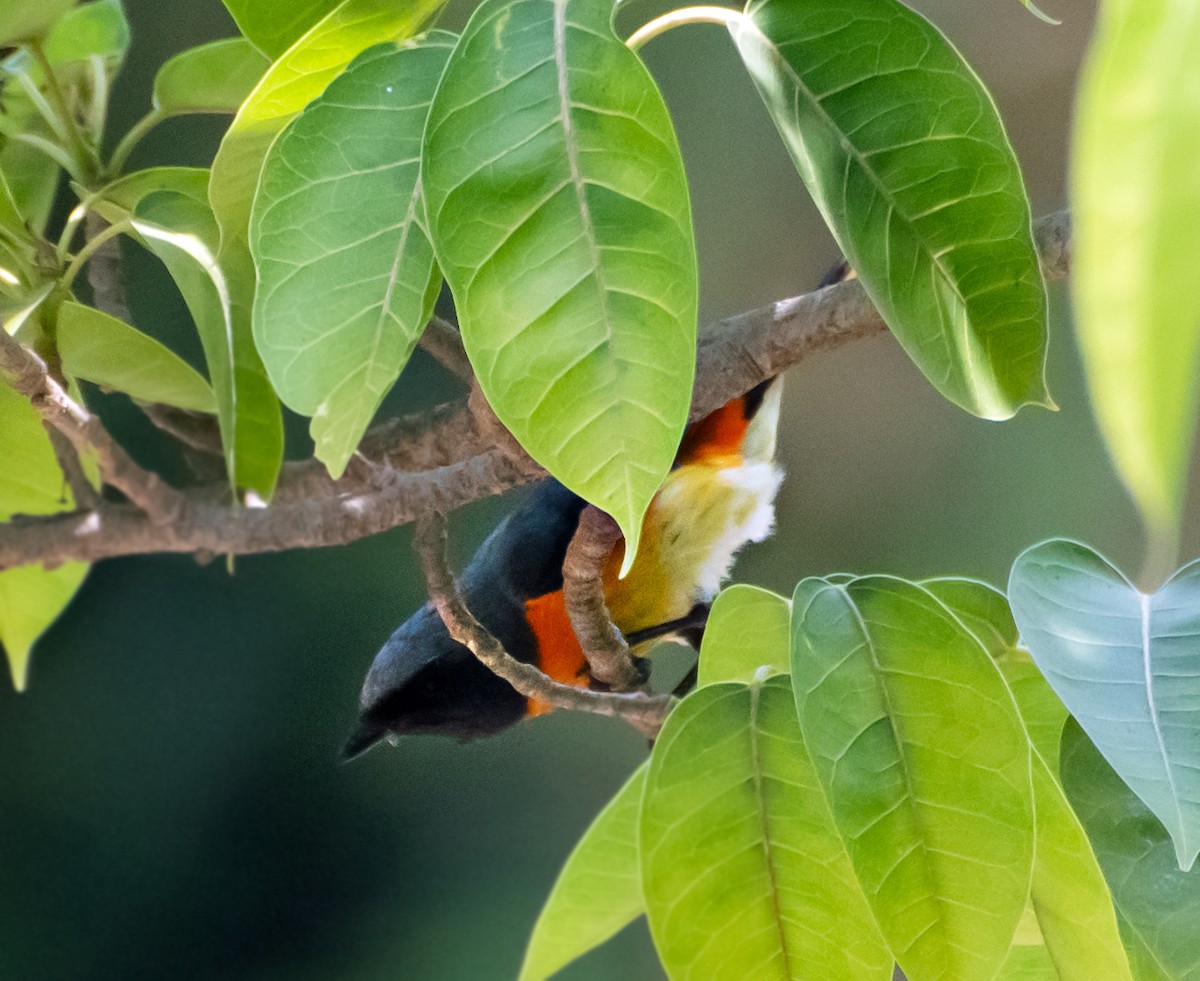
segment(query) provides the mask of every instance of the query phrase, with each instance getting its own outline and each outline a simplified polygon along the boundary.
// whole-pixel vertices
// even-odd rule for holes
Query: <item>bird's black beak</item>
[[[358,726],[343,746],[340,753],[341,762],[348,762],[363,754],[383,738],[387,732],[387,728],[375,723],[364,719]]]

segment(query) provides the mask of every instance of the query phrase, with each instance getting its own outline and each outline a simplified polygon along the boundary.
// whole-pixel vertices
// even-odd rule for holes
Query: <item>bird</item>
[[[619,577],[625,543],[619,538],[603,563],[602,583],[612,621],[625,635],[637,665],[659,639],[676,634],[698,646],[698,615],[715,596],[743,544],[764,540],[774,529],[774,500],[783,476],[774,459],[782,381],[778,376],[760,384],[686,427],[672,468],[646,510],[638,555],[624,579]],[[587,686],[587,662],[571,627],[563,597],[563,559],[587,502],[552,478],[537,485],[484,541],[461,576],[458,587],[468,609],[514,658],[534,664],[555,680]],[[551,710],[546,704],[524,697],[477,660],[470,650],[452,639],[433,605],[427,602],[394,631],[375,657],[362,686],[357,726],[342,750],[343,759],[356,757],[384,738],[412,734],[440,734],[468,740],[494,735],[523,720]]]

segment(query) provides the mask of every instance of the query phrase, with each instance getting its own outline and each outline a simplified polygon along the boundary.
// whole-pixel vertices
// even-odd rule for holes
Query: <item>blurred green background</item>
[[[146,979],[503,979],[515,977],[526,938],[559,866],[587,822],[645,753],[645,742],[617,722],[557,713],[475,745],[413,738],[342,767],[336,753],[351,724],[361,676],[386,635],[423,599],[404,529],[341,549],[238,559],[235,571],[174,556],[102,562],[36,651],[27,694],[0,686],[0,979],[103,981]],[[779,502],[776,538],[745,553],[735,577],[787,592],[804,575],[837,571],[973,575],[1001,585],[1018,550],[1059,533],[1084,539],[1136,574],[1141,557],[1140,529],[1093,430],[1061,286],[1055,286],[1049,381],[1061,412],[1028,409],[1006,425],[975,421],[939,398],[886,337],[801,365],[788,379],[780,444],[787,480]],[[721,29],[696,26],[656,40],[645,52],[675,118],[692,184],[701,262],[702,323],[803,291],[815,283],[837,254]],[[916,4],[955,41],[994,93],[1028,177],[1036,215],[1063,207],[1072,89],[1095,9],[1081,0],[1044,0],[1063,26],[1046,26],[1013,1],[924,0]],[[115,90],[111,126],[117,136],[147,109],[153,70],[172,52],[234,31],[218,0],[126,0],[134,37],[130,60]],[[125,249],[135,320],[195,359],[200,354],[181,303],[154,261]],[[196,118],[163,125],[140,149],[133,164],[207,164],[226,120]],[[644,926],[638,925],[561,975],[573,979],[661,978]],[[418,356],[388,403],[396,411],[452,395],[451,381]],[[125,402],[108,397],[100,407],[144,460],[158,460],[159,439]],[[493,500],[461,513],[452,528],[462,557],[510,502]],[[627,31],[662,8],[640,0],[621,13]],[[461,27],[471,4],[453,4],[442,25]],[[293,456],[304,452],[303,425],[292,425]],[[1191,522],[1184,555],[1195,555],[1198,527]]]

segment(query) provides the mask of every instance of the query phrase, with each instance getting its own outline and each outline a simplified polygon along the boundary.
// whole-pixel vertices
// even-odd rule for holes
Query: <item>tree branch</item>
[[[446,556],[446,528],[444,518],[436,511],[420,516],[416,523],[414,543],[426,581],[429,596],[453,639],[467,647],[485,667],[508,682],[521,695],[561,708],[620,718],[651,738],[657,734],[673,703],[669,696],[653,696],[638,692],[631,693],[599,692],[554,681],[534,666],[513,658],[503,647],[466,609],[448,568]]]
[[[545,475],[487,410],[480,409],[477,397],[379,427],[364,439],[361,458],[336,482],[314,461],[286,465],[272,506],[259,509],[222,505],[229,488],[215,484],[179,491],[185,503],[180,519],[161,525],[123,504],[103,504],[93,515],[71,513],[15,520],[0,527],[0,569],[31,562],[57,562],[152,552],[204,552],[241,554],[343,544],[414,520],[431,509],[445,513],[477,499],[499,493]],[[842,283],[729,318],[702,332],[691,418],[699,418],[759,383],[814,355],[887,330],[857,281]],[[1047,280],[1063,279],[1070,267],[1070,216],[1062,212],[1037,221],[1035,231]],[[0,337],[0,368],[19,375],[29,355],[7,335]],[[4,368],[13,358],[12,346],[20,353],[16,369]]]
[[[616,691],[629,691],[639,683],[639,674],[624,636],[613,623],[605,599],[602,576],[604,562],[622,535],[613,518],[590,504],[582,511],[577,529],[567,549],[562,568],[565,607],[573,629],[588,662],[591,676]]]
[[[99,418],[77,403],[50,374],[44,361],[19,343],[5,331],[0,328],[0,373],[9,376],[11,386],[29,400],[45,422],[63,435],[80,456],[95,456],[103,482],[119,490],[144,512],[151,523],[159,526],[170,523],[187,507],[188,502],[182,493],[166,484],[159,476],[140,467],[110,435]],[[42,556],[32,556],[31,561],[42,561]]]

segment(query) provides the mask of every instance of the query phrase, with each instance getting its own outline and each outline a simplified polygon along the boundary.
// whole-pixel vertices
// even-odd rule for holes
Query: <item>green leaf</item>
[[[253,349],[251,320],[256,274],[248,243],[248,226],[253,197],[267,149],[277,134],[340,73],[344,66],[365,48],[384,40],[401,40],[412,35],[440,0],[421,0],[400,4],[390,0],[343,0],[274,62],[237,113],[215,156],[209,188],[210,202],[220,228],[218,262],[228,284],[230,330],[235,348],[254,358],[258,372],[264,372]],[[263,474],[265,490],[269,493],[278,470]],[[262,493],[264,487],[249,484]]]
[[[212,389],[201,375],[164,345],[131,326],[101,311],[73,302],[65,302],[59,310],[56,332],[57,347],[65,373],[128,394],[135,399],[166,404],[193,411],[216,413],[216,402]]]
[[[1033,546],[1019,556],[1011,569],[1009,599],[1023,640],[1052,687],[1118,773],[1164,823],[1175,842],[1180,867],[1190,868],[1200,850],[1200,748],[1194,735],[1200,728],[1200,661],[1195,654],[1200,638],[1200,562],[1183,567],[1154,595],[1141,594],[1119,570],[1084,544],[1056,539]]]
[[[1061,25],[1061,21],[1048,15],[1042,11],[1034,4],[1033,0],[1020,0],[1023,6],[1039,19],[1048,24],[1055,26]]]
[[[1030,745],[1015,705],[999,671],[978,640],[931,594],[915,584],[877,575],[837,585],[816,578],[800,582],[793,601],[792,673],[801,730],[859,879],[883,933],[904,970],[913,978],[991,979],[1005,960],[1030,889],[1034,834]]]
[[[193,47],[174,56],[163,64],[154,78],[152,101],[154,107],[162,117],[193,113],[236,113],[271,63],[251,43],[242,38],[220,40]]]
[[[1132,981],[1128,960],[1123,949],[1116,916],[1105,880],[1085,833],[1052,772],[1040,755],[1034,754],[1033,781],[1036,810],[1036,853],[1030,894],[1047,953],[1062,981]]]
[[[1055,774],[1058,769],[1058,757],[1062,728],[1068,715],[1066,708],[1034,663],[1030,654],[1020,643],[1017,628],[1004,593],[989,584],[963,578],[941,578],[922,581],[921,585],[939,599],[980,641],[998,665],[1013,695],[1034,747]]]
[[[264,166],[250,226],[250,246],[259,274],[253,316],[255,342],[282,401],[294,410],[310,417],[316,454],[335,478],[340,476],[379,405],[401,372],[430,316],[441,280],[426,231],[419,176],[423,130],[433,93],[454,41],[454,36],[437,31],[420,44],[375,46],[362,54],[273,143]]]
[[[0,7],[0,47],[7,46],[17,42],[31,40],[44,35],[51,26],[67,11],[73,6],[76,0],[6,0]]]
[[[283,53],[315,24],[339,5],[340,0],[222,0],[243,35],[272,60]]]
[[[752,682],[761,668],[766,666],[771,674],[787,674],[790,670],[790,602],[782,596],[754,586],[735,584],[722,591],[714,601],[705,627],[698,664],[697,686],[726,681]]]
[[[645,912],[639,872],[638,841],[638,819],[648,762],[638,768],[594,821],[568,858],[539,917],[528,945],[518,981],[541,981],[603,942]]]
[[[634,560],[644,511],[672,464],[689,408],[694,370],[697,305],[696,262],[686,181],[673,128],[657,88],[641,61],[612,33],[612,5],[583,0],[486,0],[475,12],[459,41],[429,113],[423,176],[430,229],[440,265],[454,294],[463,340],[484,394],[499,417],[532,456],[573,491],[614,516],[625,535],[625,568]]]
[[[0,378],[0,461],[0,521],[6,521],[15,514],[46,514],[68,509],[74,504],[37,411]],[[49,570],[33,565],[0,571],[0,644],[6,654],[15,688],[24,690],[31,647],[68,604],[84,578],[89,566],[71,561]]]
[[[1044,945],[1038,944],[1023,945],[1014,943],[1000,971],[995,977],[995,981],[1060,981],[1060,976]]]
[[[745,16],[730,23],[731,33],[812,197],[870,297],[910,357],[943,396],[980,417],[1004,420],[1028,403],[1049,404],[1044,382],[1047,301],[1032,235],[1030,210],[1018,165],[993,102],[978,78],[944,37],[918,14],[893,0],[751,0]]]
[[[45,53],[51,64],[60,70],[85,63],[93,56],[101,57],[109,79],[119,73],[130,43],[130,30],[120,0],[92,0],[71,10],[57,22],[46,38]]]
[[[248,332],[236,331],[229,303],[230,288],[227,275],[215,257],[219,235],[208,201],[208,172],[204,169],[163,167],[137,172],[109,186],[96,209],[112,222],[131,217],[139,239],[163,262],[179,288],[196,324],[217,401],[219,422],[230,481],[236,486],[253,489],[265,498],[271,494],[282,459],[283,445],[282,421],[278,404]]]
[[[21,141],[0,139],[0,168],[19,213],[37,235],[44,232],[59,182],[61,172],[57,163],[38,149]],[[23,90],[10,80],[0,88],[5,114],[15,130],[46,140],[55,141],[55,136]]]
[[[1193,274],[1192,245],[1200,216],[1200,89],[1194,83],[1196,50],[1200,49],[1200,5],[1153,0],[1105,0],[1080,86],[1072,148],[1071,191],[1074,224],[1071,284],[1077,329],[1095,412],[1117,468],[1154,532],[1169,539],[1177,535],[1197,411],[1197,350],[1200,345],[1200,285]]]
[[[1198,981],[1200,977],[1200,943],[1197,939],[1197,924],[1200,920],[1200,867],[1183,873],[1176,864],[1174,847],[1163,826],[1114,771],[1076,723],[1071,720],[1064,731],[1062,751],[1062,780],[1071,804],[1086,830],[1112,893],[1121,920],[1125,940],[1139,978],[1169,981]]]
[[[671,713],[654,748],[643,798],[640,823],[641,873],[650,926],[659,955],[669,975],[709,981],[808,978],[821,981],[883,981],[892,977],[892,960],[877,933],[798,730],[788,678],[779,676],[758,684],[721,683],[696,690]]]

